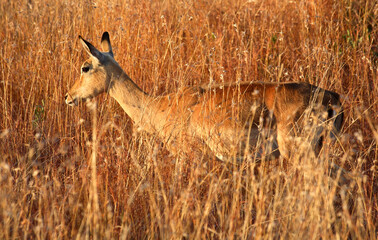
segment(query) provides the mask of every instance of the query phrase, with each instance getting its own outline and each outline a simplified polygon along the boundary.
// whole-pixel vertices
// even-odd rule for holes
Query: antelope
[[[293,139],[303,129],[304,116],[308,113],[316,113],[320,121],[310,139],[314,153],[319,154],[324,134],[325,123],[331,122],[331,134],[335,134],[340,131],[343,120],[343,114],[339,94],[326,90],[304,82],[272,83],[260,82],[248,82],[224,84],[209,86],[196,86],[186,87],[177,92],[157,97],[153,97],[146,93],[132,81],[115,60],[108,33],[104,31],[101,41],[103,52],[99,51],[90,43],[79,36],[80,41],[90,58],[82,64],[80,77],[65,96],[65,103],[71,106],[77,105],[81,101],[94,98],[102,93],[106,93],[117,101],[123,109],[136,125],[151,133],[157,134],[173,154],[188,153],[198,147],[198,143],[204,143],[214,154],[219,160],[227,160],[234,156],[241,159],[255,146],[263,127],[269,126],[275,133],[273,144],[271,151],[274,157],[281,156],[288,159],[293,154],[292,143]]]

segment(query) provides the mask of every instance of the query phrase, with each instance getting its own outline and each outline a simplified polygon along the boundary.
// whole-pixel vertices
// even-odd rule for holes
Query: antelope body
[[[167,145],[169,150],[174,153],[189,152],[204,142],[219,159],[224,160],[232,156],[241,157],[255,146],[262,126],[269,127],[275,131],[279,152],[283,157],[288,158],[292,152],[292,140],[301,130],[307,108],[316,113],[321,121],[311,139],[315,154],[319,153],[325,123],[329,120],[333,123],[332,132],[339,132],[343,119],[343,114],[337,112],[341,107],[338,94],[306,83],[259,83],[246,82],[238,84],[207,86],[187,87],[182,89],[178,92],[158,97],[152,97],[141,90],[129,77],[115,61],[110,42],[109,35],[106,31],[102,37],[101,44],[104,52],[100,52],[90,43],[79,37],[90,58],[83,63],[80,78],[73,86],[65,96],[66,103],[70,105],[77,105],[79,101],[92,98],[102,93],[107,93],[117,101],[134,122],[148,132],[157,133]],[[277,150],[274,156],[278,157]]]

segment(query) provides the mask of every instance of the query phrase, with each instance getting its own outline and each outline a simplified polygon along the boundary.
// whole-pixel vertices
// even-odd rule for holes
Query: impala
[[[90,43],[79,36],[81,42],[85,50],[91,57],[82,64],[80,80],[76,81],[65,97],[66,103],[71,106],[76,105],[81,101],[93,98],[102,93],[106,93],[117,101],[132,120],[146,131],[157,134],[173,154],[188,153],[204,142],[220,160],[226,160],[233,156],[242,158],[255,147],[259,136],[264,135],[262,129],[271,129],[273,138],[271,152],[278,146],[279,154],[286,158],[293,154],[293,139],[301,134],[307,123],[313,121],[315,130],[306,132],[315,154],[319,152],[328,125],[332,135],[340,130],[343,119],[343,114],[338,94],[303,82],[278,83],[250,82],[209,86],[197,86],[184,88],[177,92],[155,98],[147,94],[137,86],[115,61],[108,33],[102,34],[101,44],[104,52],[100,52]],[[273,157],[278,157],[278,151],[274,151]],[[316,118],[305,117],[315,115]]]

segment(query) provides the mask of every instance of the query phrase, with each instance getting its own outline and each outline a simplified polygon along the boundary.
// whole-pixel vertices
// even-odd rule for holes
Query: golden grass
[[[311,1],[270,0],[266,1],[120,1],[75,1],[1,0],[0,15],[0,239],[39,239],[106,238],[137,239],[144,238],[179,239],[183,238],[249,239],[253,238],[328,239],[375,239],[378,230],[377,123],[378,110],[377,47],[377,4],[373,0]],[[318,160],[307,157],[305,148],[285,164],[270,162],[258,166],[248,161],[236,166],[220,162],[209,154],[181,159],[170,155],[156,136],[138,133],[130,120],[115,101],[104,96],[100,98],[95,115],[84,105],[74,108],[66,107],[63,95],[78,77],[81,64],[87,56],[78,41],[79,33],[98,47],[102,31],[109,31],[116,60],[140,87],[153,95],[174,91],[183,86],[214,82],[261,81],[305,81],[342,94],[345,111],[345,122],[339,141],[327,142]],[[351,183],[340,187],[328,177],[328,161],[337,163],[350,172]]]

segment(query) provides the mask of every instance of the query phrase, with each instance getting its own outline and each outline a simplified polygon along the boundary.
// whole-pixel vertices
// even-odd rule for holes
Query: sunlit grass
[[[0,15],[0,239],[55,239],[90,238],[171,239],[192,238],[246,239],[255,238],[334,239],[338,238],[375,239],[377,232],[378,189],[377,168],[378,113],[377,44],[376,5],[374,1],[264,1],[103,1],[0,1]],[[170,155],[157,136],[140,132],[115,101],[106,96],[99,97],[95,113],[83,104],[76,108],[70,108],[64,102],[64,95],[80,74],[80,66],[87,56],[78,40],[80,34],[97,46],[104,30],[110,33],[115,58],[132,79],[145,91],[155,96],[176,91],[184,86],[219,82],[260,81],[273,82],[304,81],[341,94],[345,113],[344,126],[337,141],[327,141],[318,159],[308,157],[305,147],[286,162],[270,161],[259,164],[247,161],[237,165],[217,161],[202,145],[197,146],[204,153],[182,158]],[[330,179],[328,168],[331,161],[349,171],[350,183],[338,187],[338,177]],[[96,172],[91,168],[92,160],[96,160]]]

